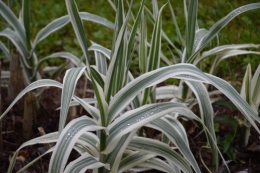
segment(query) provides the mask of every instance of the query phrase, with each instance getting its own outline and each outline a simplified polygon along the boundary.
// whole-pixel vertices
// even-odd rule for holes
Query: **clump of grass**
[[[214,114],[211,102],[214,101],[207,89],[208,84],[212,85],[229,98],[256,130],[260,132],[255,122],[260,122],[260,117],[229,83],[218,77],[201,71],[198,64],[205,58],[209,56],[219,56],[224,52],[227,56],[232,50],[237,55],[241,53],[239,49],[256,46],[254,45],[232,45],[220,46],[216,44],[213,48],[209,45],[215,41],[220,30],[230,22],[236,16],[247,11],[260,8],[260,3],[250,4],[234,10],[212,26],[209,30],[199,29],[197,25],[198,0],[189,1],[189,4],[184,3],[184,11],[186,23],[185,40],[183,38],[176,20],[175,14],[169,1],[159,8],[156,0],[152,1],[152,11],[147,7],[142,0],[136,13],[132,11],[133,1],[126,3],[120,0],[109,1],[116,14],[114,24],[104,18],[89,13],[79,12],[77,4],[72,0],[65,0],[68,16],[61,17],[51,23],[62,22],[56,27],[46,26],[34,41],[33,46],[45,36],[51,33],[49,29],[59,29],[70,21],[83,57],[78,57],[68,52],[57,52],[50,55],[36,65],[36,69],[42,61],[50,58],[61,57],[70,60],[76,67],[67,70],[62,83],[48,79],[38,80],[28,85],[16,98],[0,117],[1,120],[11,108],[24,94],[39,87],[54,86],[62,89],[59,126],[58,131],[44,135],[26,142],[15,152],[10,164],[8,172],[12,171],[19,150],[25,146],[40,143],[57,143],[53,147],[20,170],[24,170],[45,154],[52,152],[48,172],[77,172],[91,169],[96,173],[134,171],[139,172],[145,169],[155,169],[165,172],[202,172],[190,149],[187,134],[181,122],[190,119],[202,125],[209,147],[212,152],[214,169],[218,170],[219,162],[219,156],[224,160],[218,147],[213,122]],[[111,50],[99,44],[89,41],[84,29],[84,20],[95,21],[113,30],[113,36]],[[93,85],[95,105],[91,104],[87,99],[75,96],[74,92],[78,79],[83,75],[89,79]],[[176,47],[165,33],[162,24],[162,16],[163,10],[168,7],[171,11],[173,21],[181,47]],[[71,121],[65,126],[69,107],[76,104],[81,105],[91,116],[82,116]],[[164,38],[172,48],[172,55],[177,54],[179,60],[174,64],[163,54],[161,42]],[[144,126],[161,131],[162,137],[159,141],[144,137],[142,129]],[[135,56],[139,59],[138,64],[141,74],[135,78],[130,72],[130,64]],[[179,86],[165,86],[161,88],[155,86],[171,77],[179,80]],[[79,153],[80,157],[66,165],[70,152],[74,149]],[[190,108],[196,104],[199,108],[200,116],[194,114]],[[152,34],[147,28],[147,20],[153,24]],[[213,68],[224,58],[217,57]],[[161,60],[168,66],[160,67]],[[158,99],[164,99],[164,102],[157,102]],[[173,143],[176,148],[171,147],[169,143]],[[94,55],[90,56],[89,51],[93,51]]]

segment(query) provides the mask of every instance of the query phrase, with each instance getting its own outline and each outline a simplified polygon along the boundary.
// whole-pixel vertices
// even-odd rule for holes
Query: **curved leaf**
[[[87,39],[85,34],[82,20],[79,15],[78,8],[75,2],[75,0],[65,0],[67,9],[70,19],[72,25],[78,41],[80,46],[87,61],[87,69],[89,73],[90,71],[90,58],[88,54],[88,52]]]
[[[7,7],[3,1],[0,1],[0,12],[3,17],[12,27],[16,32],[18,35],[23,45],[26,45],[26,40],[25,31],[23,27],[15,15],[8,6]]]
[[[108,114],[109,122],[112,122],[119,114],[132,100],[137,94],[145,88],[159,83],[171,77],[183,79],[191,81],[197,81],[209,83],[216,87],[218,89],[232,101],[237,107],[245,116],[255,128],[259,132],[260,132],[253,119],[254,119],[260,123],[260,119],[257,115],[251,108],[230,84],[223,80],[219,78],[206,73],[202,73],[199,69],[192,65],[182,63],[184,64],[179,64],[161,68],[150,72],[146,73],[130,82],[123,88],[112,98],[109,106],[109,110]]]
[[[60,134],[65,124],[66,118],[67,120],[67,115],[69,107],[76,85],[79,78],[81,76],[85,69],[85,67],[79,67],[77,68],[73,68],[66,71],[63,81],[63,85],[61,97],[61,107],[59,125],[59,132]]]
[[[216,47],[208,51],[203,52],[194,62],[193,64],[196,65],[200,62],[207,57],[215,55],[224,54],[227,52],[246,48],[259,48],[260,46],[260,45],[254,44],[235,44],[230,45],[225,45]]]
[[[73,120],[69,123],[65,127],[60,134],[59,138],[55,146],[55,148],[50,160],[49,167],[49,173],[59,173],[63,172],[64,169],[68,158],[73,147],[77,140],[84,132],[89,131],[94,131],[104,129],[104,127],[98,126],[95,121],[90,118],[89,119],[87,116],[83,116]]]
[[[135,172],[138,172],[141,168],[144,172],[145,171],[148,169],[153,169],[158,170],[163,172],[172,173],[177,173],[169,164],[164,161],[161,160],[161,159],[155,158],[151,158],[153,159],[150,159],[138,165],[138,166],[135,170],[135,168],[130,169],[134,171],[137,170],[139,170]]]
[[[106,165],[102,163],[97,161],[97,159],[90,155],[91,154],[85,153],[84,154],[75,160],[69,163],[63,173],[70,173],[74,172],[83,173],[87,171],[89,169],[94,169],[99,168],[103,166],[105,166]]]
[[[43,136],[37,137],[39,138],[35,138],[24,143],[17,149],[15,153],[14,153],[9,165],[8,169],[8,173],[14,172],[13,171],[13,170],[17,157],[19,153],[19,150],[24,147],[27,146],[39,143],[49,143],[56,142],[58,139],[58,133],[56,132],[52,133],[50,133]],[[49,151],[53,151],[53,148],[49,150]]]
[[[114,148],[109,154],[106,159],[106,163],[110,164],[111,168],[111,172],[117,172],[120,162],[125,150],[129,143],[132,139],[134,135],[135,135],[137,130],[133,130],[133,131],[127,134],[123,135],[119,141]],[[104,152],[105,153],[107,150],[104,151]]]
[[[113,150],[123,135],[124,135],[131,132],[131,131],[136,130],[148,123],[149,123],[169,113],[174,112],[181,112],[185,115],[189,115],[194,118],[195,116],[193,114],[184,104],[171,102],[163,102],[165,103],[160,103],[148,105],[145,105],[141,107],[127,112],[121,115],[110,124],[109,124],[107,128],[109,132],[109,136],[107,138],[107,145],[106,152],[109,153]]]
[[[193,51],[195,36],[196,31],[197,17],[198,4],[198,0],[191,0],[193,1],[189,1],[188,16],[186,20],[186,29],[185,33],[186,43],[186,55],[185,59],[189,59],[186,57],[190,57],[192,55]],[[186,60],[182,60],[182,62],[186,62]]]
[[[260,102],[260,86],[259,88],[260,84],[260,65],[258,65],[258,68],[256,70],[254,75],[253,75],[251,87],[252,87],[251,89],[252,93],[251,91],[252,94],[251,95],[253,104],[257,106],[259,106]]]
[[[51,22],[46,26],[39,31],[33,43],[33,48],[35,48],[37,44],[52,33],[58,30],[70,22],[70,19],[68,15],[66,15],[56,19]],[[82,20],[90,21],[101,24],[111,29],[114,29],[114,24],[106,19],[97,15],[85,12],[79,12],[79,15]]]
[[[208,32],[208,30],[204,29],[198,29],[195,34],[195,36],[193,48],[192,52],[196,51],[198,47],[199,44],[206,35]]]
[[[4,54],[6,58],[10,61],[11,59],[11,55],[8,49],[4,44],[4,43],[0,41],[0,48]]]
[[[162,143],[162,142],[151,139],[139,137],[134,137],[132,141],[130,143],[128,148],[130,149],[134,149],[135,150],[153,154],[166,158],[167,160],[175,165],[180,168],[183,172],[187,173],[191,173],[193,172],[188,163],[188,162],[175,151],[172,149],[166,144]]]
[[[39,156],[33,160],[21,169],[18,171],[16,172],[19,173],[23,173],[24,172],[31,166],[40,159],[44,156],[52,152],[53,152],[54,148],[52,148],[50,149],[43,154]]]
[[[0,36],[3,36],[8,38],[15,46],[21,55],[22,57],[23,62],[22,60],[22,62],[26,65],[24,66],[29,69],[32,67],[29,64],[28,60],[29,54],[25,46],[21,41],[16,32],[15,32],[9,28],[8,28],[4,29],[4,30],[0,32]]]
[[[162,99],[170,99],[174,98],[178,100],[181,98],[181,92],[180,94],[181,89],[180,87],[173,85],[167,85],[169,86],[165,86],[157,87],[156,90],[156,98],[157,100]]]
[[[210,70],[210,74],[212,74],[214,71],[217,65],[223,60],[230,57],[240,55],[249,54],[253,54],[260,55],[260,52],[255,51],[239,50],[228,50],[230,51],[226,51],[225,53],[219,55],[215,58],[211,68]]]
[[[176,119],[172,118],[170,121],[164,118],[162,118],[154,121],[149,124],[146,125],[149,127],[154,128],[161,131],[177,146],[180,151],[189,162],[192,166],[194,168],[195,172],[200,172],[200,169],[189,147],[189,145],[186,132],[181,123]]]
[[[31,48],[31,44],[30,35],[31,35],[30,30],[30,0],[23,0],[22,3],[22,18],[25,31],[26,40],[25,41],[27,49],[30,49]]]
[[[43,79],[32,83],[29,85],[19,93],[13,101],[5,111],[0,117],[0,121],[2,119],[13,106],[18,100],[28,92],[35,89],[42,87],[49,86],[55,86],[61,88],[62,88],[62,84],[56,81],[47,79]]]
[[[216,142],[217,141],[215,133],[214,124],[214,114],[213,107],[212,107],[208,92],[204,84],[199,82],[186,81],[186,83],[193,92],[195,94],[198,104],[200,112],[200,116],[204,125],[206,126],[212,137],[208,137],[208,134],[206,133],[208,141],[209,141],[212,152],[213,160],[214,164],[216,164],[216,169],[218,170],[219,163],[218,162],[218,152],[216,148],[217,147],[214,142],[215,141]]]
[[[111,51],[108,49],[98,44],[95,43],[91,45],[88,49],[88,50],[92,51],[96,51],[101,53],[106,56],[107,59],[110,59],[111,55]]]
[[[187,62],[190,63],[192,63],[196,58],[196,57],[203,48],[218,34],[220,30],[224,27],[233,19],[237,16],[245,12],[252,10],[259,9],[260,7],[260,3],[254,3],[246,5],[245,5],[238,8],[234,10],[227,15],[212,26],[208,33],[203,39],[198,46],[198,47],[197,51],[192,54],[192,56],[190,56]]]
[[[141,152],[134,151],[134,152],[130,154],[122,160],[121,159],[120,165],[118,171],[118,173],[121,173],[129,169],[139,165],[144,162],[149,160],[150,159],[155,157],[155,155],[151,154],[149,154]]]
[[[55,53],[54,53],[48,56],[41,59],[36,66],[34,71],[34,75],[35,75],[39,68],[40,68],[44,61],[54,58],[64,58],[69,60],[75,65],[78,67],[85,67],[85,65],[79,58],[72,54],[68,52],[57,52]],[[87,74],[86,75],[88,78]]]
[[[96,134],[95,134],[92,132],[86,132],[84,133],[83,133],[77,141],[77,142],[74,147],[79,147],[83,150],[82,153],[85,153],[86,151],[93,156],[97,158],[99,157],[100,153],[99,149],[98,149],[97,145],[100,141]]]

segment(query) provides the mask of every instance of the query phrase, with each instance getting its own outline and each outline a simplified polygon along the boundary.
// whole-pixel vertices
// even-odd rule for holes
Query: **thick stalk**
[[[20,65],[19,56],[20,56],[18,52],[14,51],[12,53],[12,61],[10,61],[10,68],[9,66],[10,74],[8,90],[8,101],[13,101],[18,94],[22,91],[24,87],[23,76],[23,71]],[[18,100],[18,105],[21,106],[23,102],[21,98],[19,102]]]
[[[181,84],[183,85],[182,96],[182,98],[181,98],[183,101],[184,103],[188,97],[188,91],[189,89],[186,83]]]
[[[103,163],[106,163],[106,155],[101,153],[103,152],[101,151],[104,151],[106,147],[106,132],[103,130],[102,129],[100,136],[100,159],[99,161]],[[98,173],[103,173],[105,172],[105,168],[103,167],[102,167],[98,169]]]
[[[2,131],[2,121],[0,121],[0,152],[3,151],[3,146]],[[1,97],[2,99],[1,94],[1,76],[0,79],[0,115],[2,114],[1,110],[2,112],[2,101]],[[1,75],[1,61],[0,63],[0,77]]]
[[[32,92],[28,92],[25,97],[24,105],[24,109],[23,126],[23,136],[26,141],[30,139],[31,139],[32,135],[33,135],[32,130],[33,124],[33,120],[36,119],[36,111],[38,107],[37,103],[37,99],[34,93]]]
[[[245,119],[244,122],[242,129],[242,133],[241,137],[242,135],[241,143],[242,147],[246,147],[248,144],[249,138],[250,136],[251,126],[250,122]]]

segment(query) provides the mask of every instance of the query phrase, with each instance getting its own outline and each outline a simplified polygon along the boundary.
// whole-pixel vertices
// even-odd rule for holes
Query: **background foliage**
[[[258,21],[259,11],[253,10],[237,17],[228,24],[219,34],[220,45],[230,44],[255,43],[255,44],[259,43],[260,33],[260,19]],[[200,0],[198,8],[198,23],[201,28],[209,29],[216,22],[227,14],[232,10],[240,6],[250,3],[259,2],[256,0],[234,0],[230,1],[220,0],[216,1],[204,0]],[[76,40],[71,26],[69,24],[40,43],[37,48],[39,58],[47,56],[54,52],[63,51],[68,51],[80,57],[80,49]],[[33,8],[31,14],[31,25],[32,38],[34,38],[41,28],[53,20],[66,14],[67,14],[65,3],[64,1],[59,1],[52,3],[42,0],[37,1],[31,1],[31,5]],[[247,64],[251,63],[253,73],[256,69],[259,61],[256,55],[244,55],[239,58],[233,57],[221,62],[216,72],[217,76],[222,77],[231,76],[234,81],[238,79],[241,81],[245,72]],[[108,1],[93,1],[87,2],[83,0],[76,0],[80,11],[86,11],[104,17],[113,22],[114,22],[115,11],[109,5]],[[86,33],[90,40],[92,40],[110,49],[113,33],[113,31],[105,27],[101,27],[98,25],[91,22],[85,22],[84,24]],[[163,20],[162,27],[171,40],[175,43],[178,41],[170,14],[169,9],[165,7],[163,14]],[[176,14],[176,19],[179,24],[182,35],[184,35],[185,27],[185,21],[183,11],[183,1],[171,1]],[[17,14],[19,9],[21,9],[21,3],[18,1],[12,1],[12,9]],[[63,61],[59,59],[49,59],[49,65],[55,65],[59,64]],[[158,1],[160,7],[168,1],[165,0]],[[136,2],[133,7],[134,12],[138,10],[138,6]],[[146,4],[147,6],[152,5],[147,0]],[[207,61],[204,68],[207,68]],[[149,29],[152,31],[152,25]]]

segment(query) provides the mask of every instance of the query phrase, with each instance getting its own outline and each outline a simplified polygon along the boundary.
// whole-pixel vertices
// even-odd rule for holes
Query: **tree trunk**
[[[23,136],[26,141],[30,139],[33,135],[33,133],[32,129],[34,120],[36,120],[36,116],[37,110],[39,106],[38,107],[38,102],[36,97],[34,93],[32,92],[28,92],[26,95],[24,103],[24,108],[23,125]]]
[[[10,62],[10,74],[8,90],[8,101],[13,101],[18,94],[23,90],[25,85],[24,86],[23,73],[21,65],[20,67],[19,56],[20,56],[18,52],[13,51],[12,54],[12,58]],[[21,99],[19,102],[18,100],[18,105],[21,106],[22,106],[23,101]]]

